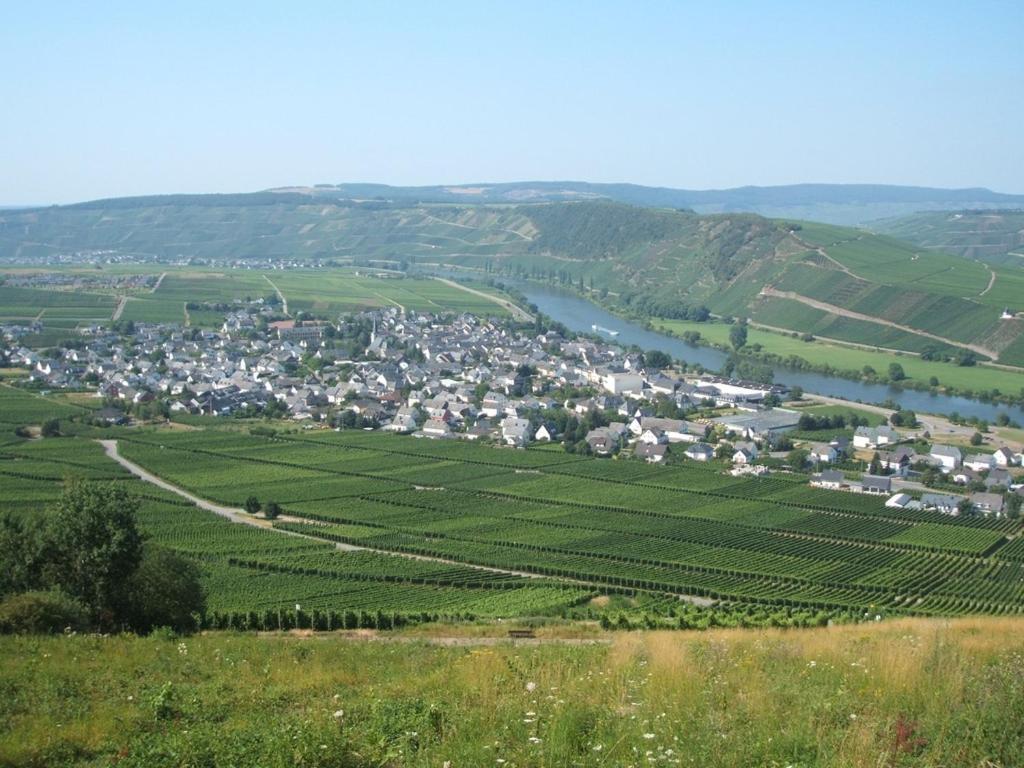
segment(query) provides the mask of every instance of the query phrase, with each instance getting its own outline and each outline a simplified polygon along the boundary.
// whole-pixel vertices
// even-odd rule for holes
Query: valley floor
[[[914,619],[806,630],[714,630],[700,633],[680,632],[599,633],[585,626],[577,634],[608,641],[589,644],[478,642],[481,635],[502,636],[505,628],[467,627],[467,643],[438,643],[439,632],[460,637],[458,627],[431,627],[425,636],[397,634],[404,642],[352,642],[334,634],[310,636],[213,633],[184,638],[71,636],[0,638],[0,766],[243,766],[620,766],[637,765],[748,766],[1016,766],[1024,763],[1024,735],[1018,721],[1024,706],[1024,618],[972,618],[949,621]]]

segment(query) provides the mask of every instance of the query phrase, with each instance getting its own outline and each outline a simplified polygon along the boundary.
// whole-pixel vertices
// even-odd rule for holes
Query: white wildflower
[[[527,682],[526,687],[526,691],[532,693],[536,688],[537,687],[535,682],[529,681],[531,682]]]
[[[344,710],[339,709],[333,713],[333,717],[336,719],[342,719],[344,716]]]

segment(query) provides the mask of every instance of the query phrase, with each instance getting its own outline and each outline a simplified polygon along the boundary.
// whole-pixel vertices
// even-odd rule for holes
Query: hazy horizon
[[[652,3],[639,10],[610,3],[481,7],[464,1],[429,7],[390,2],[355,8],[312,2],[297,16],[268,3],[224,3],[212,8],[190,2],[156,9],[115,2],[101,8],[9,8],[0,35],[0,66],[13,74],[0,87],[9,118],[0,127],[0,205],[45,205],[127,195],[255,191],[274,187],[358,180],[404,186],[546,180],[628,183],[695,190],[808,183],[887,184],[1024,193],[1024,144],[1018,136],[1024,108],[1011,94],[1024,92],[1024,14],[1012,3],[991,2],[967,6],[911,2],[898,7],[821,6],[799,3],[766,9],[746,2],[713,7]]]

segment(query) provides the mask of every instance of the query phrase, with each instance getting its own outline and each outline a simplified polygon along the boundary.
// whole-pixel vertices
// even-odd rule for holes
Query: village
[[[948,514],[1016,515],[1024,489],[1014,472],[1024,459],[1020,451],[1005,447],[968,453],[956,446],[935,443],[920,451],[919,431],[901,431],[889,425],[853,425],[852,438],[841,429],[828,441],[802,437],[809,422],[798,401],[779,407],[792,395],[784,387],[732,380],[673,367],[667,356],[626,349],[595,337],[572,337],[552,328],[533,333],[510,322],[464,314],[407,313],[395,307],[345,315],[332,322],[321,319],[283,319],[261,301],[228,312],[219,330],[141,323],[115,329],[99,325],[82,329],[80,342],[48,350],[31,349],[17,342],[26,327],[4,326],[0,364],[28,370],[24,384],[39,389],[90,391],[103,404],[94,411],[99,423],[124,424],[136,420],[198,416],[231,418],[267,416],[304,424],[307,428],[374,429],[423,438],[490,442],[516,448],[557,441],[573,452],[658,463],[676,461],[715,462],[734,475],[763,475],[779,471],[808,472],[808,484],[824,489],[885,496],[890,509],[932,509]]]

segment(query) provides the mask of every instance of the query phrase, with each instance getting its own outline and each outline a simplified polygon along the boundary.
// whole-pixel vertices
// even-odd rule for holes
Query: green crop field
[[[1024,563],[999,555],[1020,529],[1020,523],[989,518],[953,518],[929,511],[889,511],[878,498],[814,489],[795,476],[742,479],[689,463],[659,467],[636,462],[587,459],[553,450],[520,450],[356,432],[302,432],[263,438],[224,428],[193,431],[117,430],[121,455],[203,498],[238,507],[250,496],[280,503],[285,515],[276,526],[306,539],[232,525],[128,476],[85,437],[10,442],[1,447],[0,475],[17,485],[4,500],[15,510],[38,513],[65,477],[77,474],[129,483],[146,497],[144,525],[159,540],[202,560],[211,594],[211,610],[233,615],[302,603],[324,612],[384,610],[398,614],[508,616],[568,610],[600,591],[637,591],[651,595],[695,595],[719,601],[839,611],[874,610],[898,614],[1016,613],[1024,609]],[[429,577],[388,555],[363,552],[360,557],[386,558],[355,579],[348,555],[332,550],[334,542],[379,552],[427,557],[454,574]],[[546,576],[548,582],[523,581],[514,571]],[[391,567],[408,574],[385,579]]]
[[[331,318],[345,312],[393,306],[421,312],[469,312],[482,316],[506,316],[507,310],[497,301],[486,298],[507,299],[500,292],[483,284],[470,286],[485,296],[429,278],[413,278],[385,271],[376,276],[348,268],[289,270],[205,269],[131,265],[108,268],[109,275],[142,274],[164,276],[156,290],[134,291],[123,296],[126,302],[120,319],[148,323],[186,323],[186,303],[205,305],[229,304],[273,296],[278,288],[288,303],[289,313],[303,311]],[[0,286],[0,321],[27,322],[38,319],[44,323],[44,333],[28,340],[36,346],[52,345],[72,334],[80,325],[109,323],[121,296],[114,293],[89,293]],[[192,308],[187,315],[188,324],[203,327],[218,327],[223,323],[224,311]],[[59,273],[96,275],[81,268],[52,268]]]
[[[87,325],[109,321],[117,303],[113,296],[91,293],[0,286],[0,323],[27,323],[37,319],[43,321],[45,325],[70,331],[81,325]]]

